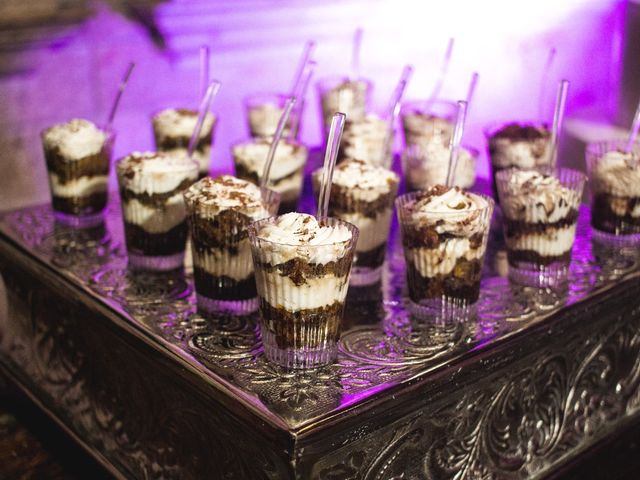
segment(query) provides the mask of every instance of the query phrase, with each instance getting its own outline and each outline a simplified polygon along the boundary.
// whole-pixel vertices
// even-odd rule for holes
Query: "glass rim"
[[[265,200],[265,194],[268,198],[265,202],[271,204],[277,200],[279,204],[282,194],[270,188],[257,185],[255,186],[260,189],[261,193],[261,199]],[[195,200],[197,197],[191,199],[187,198],[187,193],[190,188],[194,185],[198,183],[207,178],[215,179],[220,177],[224,175],[232,176],[237,179],[249,183],[253,183],[239,178],[234,175],[226,174],[221,174],[214,177],[208,175],[200,179],[193,183],[190,187],[186,189],[183,193],[185,204],[190,205],[204,205],[201,203],[199,203]]]
[[[484,207],[478,207],[466,210],[458,210],[449,212],[445,212],[432,210],[423,210],[425,213],[437,215],[441,217],[446,217],[459,216],[464,213],[484,212],[492,210],[495,205],[495,201],[493,197],[482,193],[470,192],[464,189],[460,189],[468,194],[476,196],[486,201],[487,205]],[[406,210],[406,204],[410,201],[427,192],[427,190],[419,190],[417,191],[404,193],[403,195],[398,196],[395,200],[396,208],[399,210]]]
[[[56,126],[66,124],[75,119],[84,120],[91,123],[101,131],[105,134],[105,143],[109,140],[113,140],[116,136],[117,133],[112,124],[110,128],[106,128],[107,125],[100,123],[95,123],[92,121],[84,118],[76,117],[69,120],[55,123],[54,124],[44,128],[40,132],[40,137],[43,142],[46,134],[49,130]]]
[[[318,78],[315,83],[316,83],[316,87],[321,88],[328,84],[332,84],[354,82],[362,82],[368,86],[366,87],[372,87],[374,83],[373,80],[361,75],[355,79],[348,75],[342,75],[336,74]]]
[[[230,148],[233,153],[237,147],[245,145],[251,145],[264,144],[270,147],[271,143],[270,138],[264,137],[246,137],[246,138],[235,141],[230,144]],[[302,148],[308,152],[309,150],[307,146],[299,140],[286,138],[285,139],[284,134],[280,141],[298,148]],[[277,155],[277,148],[276,153]]]
[[[253,245],[256,240],[274,245],[291,247],[309,249],[324,247],[335,245],[348,245],[351,241],[355,247],[359,234],[359,230],[355,225],[351,223],[336,217],[326,217],[323,221],[330,220],[333,222],[346,227],[351,234],[351,239],[329,243],[325,243],[313,245],[305,245],[274,241],[259,236],[257,229],[263,225],[269,223],[274,223],[276,220],[285,215],[276,215],[262,219],[261,219],[251,223],[248,227],[249,236]]]
[[[381,165],[373,165],[373,167],[377,169],[380,168],[385,170],[393,174],[396,184],[399,184],[401,179],[399,174],[389,168],[385,167]],[[323,170],[323,167],[319,167],[311,172],[312,180],[320,176]],[[350,162],[357,159],[345,159],[345,160],[336,164],[336,169],[340,164]],[[334,175],[332,179],[332,185],[336,185],[333,179],[335,179],[335,169],[334,170]],[[356,189],[360,187],[356,186],[353,188]],[[349,187],[343,187],[346,188],[351,188]]]
[[[190,158],[186,155],[182,155],[177,158],[183,158],[188,160],[188,162],[185,162],[183,168],[175,168],[175,164],[171,170],[172,171],[181,173],[183,172],[187,172],[195,168],[199,172],[199,164],[195,159]],[[115,161],[116,169],[118,172],[122,169],[122,165],[126,159],[132,156],[132,153],[128,154],[128,155],[121,157]],[[148,151],[146,152],[140,152],[144,154],[149,153],[159,154],[162,156],[171,156],[171,153],[167,151]],[[171,173],[169,172],[161,172],[164,173]],[[152,173],[158,173],[157,171]],[[151,160],[152,158],[146,159]]]

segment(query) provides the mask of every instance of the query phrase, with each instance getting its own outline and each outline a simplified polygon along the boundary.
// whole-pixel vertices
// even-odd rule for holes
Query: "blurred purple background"
[[[2,208],[49,200],[38,131],[47,126],[77,116],[103,123],[120,76],[131,59],[138,63],[114,125],[117,131],[116,156],[152,148],[149,114],[167,106],[196,106],[198,83],[198,47],[207,42],[212,50],[211,75],[224,83],[213,108],[220,118],[213,150],[214,171],[231,170],[229,144],[248,135],[241,99],[252,92],[287,90],[306,39],[316,40],[317,77],[348,72],[353,32],[359,26],[363,28],[362,74],[375,82],[374,106],[384,105],[405,63],[412,63],[416,68],[406,98],[426,98],[432,89],[449,37],[455,37],[455,49],[442,97],[453,100],[464,97],[472,72],[479,71],[480,78],[464,142],[485,151],[482,126],[503,119],[533,119],[537,118],[542,72],[549,50],[555,46],[557,53],[546,90],[546,119],[550,120],[557,82],[564,77],[571,81],[568,103],[567,136],[579,139],[586,128],[597,128],[588,135],[601,135],[600,124],[625,124],[635,106],[634,80],[627,81],[622,92],[625,13],[640,6],[616,0],[579,0],[520,2],[499,0],[440,2],[413,0],[351,0],[311,1],[205,0],[76,2],[59,0],[36,0],[32,3],[7,0],[0,11],[0,97],[0,164],[5,175],[0,180]],[[321,144],[318,104],[315,89],[310,89],[303,123],[302,140],[312,146]],[[22,27],[11,18],[20,14],[20,4],[29,3],[30,15],[40,14]],[[579,163],[573,143],[563,140],[568,147],[561,151],[560,163]],[[483,156],[478,174],[487,177],[487,164]],[[50,12],[35,9],[39,4],[58,7]]]

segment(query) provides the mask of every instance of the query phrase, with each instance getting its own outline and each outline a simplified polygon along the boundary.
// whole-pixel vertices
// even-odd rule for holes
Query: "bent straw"
[[[569,81],[565,79],[560,82],[558,89],[555,106],[553,124],[550,142],[549,164],[552,169],[555,168],[557,160],[557,153],[559,141],[559,137],[562,127],[566,103],[567,94],[569,85]]]
[[[546,104],[546,94],[545,96],[549,76],[553,62],[555,58],[556,52],[556,48],[551,48],[548,54],[547,60],[544,67],[543,72],[541,79],[539,98],[538,111],[538,117],[541,121],[544,117],[544,111]]]
[[[130,62],[121,81],[117,92],[112,105],[110,112],[108,116],[106,127],[107,131],[110,131],[112,126],[113,121],[122,96],[127,85],[131,74],[135,66],[135,62]]]
[[[311,57],[315,48],[315,41],[307,41],[304,48],[303,53],[301,57],[295,74],[293,80],[292,86],[290,92],[290,96],[298,97],[299,99],[300,95],[299,90],[303,84],[302,83],[304,79],[304,75],[307,64],[311,61]]]
[[[389,102],[385,113],[385,117],[388,118],[388,127],[381,155],[381,164],[385,164],[384,160],[393,144],[393,133],[395,122],[398,116],[400,108],[400,104],[407,85],[413,73],[413,65],[406,65],[403,69],[399,82],[393,92]]]
[[[209,85],[200,103],[198,118],[188,145],[187,154],[189,158],[192,158],[195,148],[197,144],[204,121],[213,101],[221,86],[220,82],[216,80],[212,80]]]
[[[352,73],[352,80],[358,80],[360,77],[360,59],[361,47],[363,32],[363,28],[357,28],[354,34],[353,42],[352,59],[351,65]]]
[[[320,221],[327,218],[328,214],[329,203],[333,174],[337,158],[341,138],[344,127],[344,123],[346,118],[346,114],[338,112],[333,115],[327,142],[321,180],[320,193],[318,204],[318,208],[316,217]]]
[[[630,153],[634,145],[640,130],[640,100],[639,102],[633,120],[629,138],[628,142],[625,149],[625,153]]]
[[[199,84],[199,93],[200,99],[205,94],[209,81],[210,50],[208,45],[201,45],[199,53],[200,53]]]
[[[301,86],[299,94],[296,98],[299,99],[299,107],[292,113],[290,125],[289,139],[293,140],[293,139],[297,138],[302,111],[302,107],[301,103],[304,101],[308,87],[317,63],[312,60],[307,65],[301,82]]]
[[[443,62],[440,69],[439,75],[429,98],[428,103],[429,104],[433,103],[438,97],[442,88],[449,66],[455,41],[452,36],[449,40],[447,48]]]
[[[460,146],[466,118],[467,102],[465,101],[457,101],[458,109],[456,122],[450,142],[450,156],[447,174],[446,185],[450,187],[453,186],[455,172],[456,170],[458,158],[458,153]]]
[[[296,101],[296,97],[291,97],[286,102],[283,113],[280,118],[268,152],[260,182],[260,186],[263,188],[267,188],[271,169],[279,141],[280,142],[287,120]]]

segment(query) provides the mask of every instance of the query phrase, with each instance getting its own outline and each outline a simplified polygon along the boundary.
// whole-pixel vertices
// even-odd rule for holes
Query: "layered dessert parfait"
[[[52,196],[52,205],[56,218],[65,224],[81,227],[94,226],[102,221],[102,215],[107,203],[108,180],[113,144],[113,134],[99,128],[91,122],[83,119],[74,119],[68,122],[55,125],[43,131],[41,136]]]
[[[539,287],[556,286],[562,284],[566,277],[571,258],[585,177],[581,172],[562,168],[545,173],[531,170],[504,170],[497,173],[496,179],[503,215],[504,234],[509,265],[509,277],[517,283]]]
[[[252,222],[275,215],[279,202],[279,194],[267,189],[263,190],[251,183],[226,174],[214,179],[207,177],[190,186],[184,195],[187,209],[187,219],[191,238],[194,278],[199,311],[206,313],[229,312],[239,314],[249,313],[257,309],[258,305],[253,263],[247,227]]]
[[[640,243],[640,144],[636,143],[630,151],[626,152],[626,141],[610,141],[591,144],[587,147],[586,156],[592,198],[591,223],[594,229],[594,234],[604,240],[610,240],[621,242]]]
[[[135,152],[117,162],[117,170],[124,224],[125,238],[130,266],[137,269],[156,270],[162,271],[178,269],[183,266],[187,232],[186,212],[183,192],[196,181],[198,176],[198,164],[186,157],[164,152]]]
[[[186,156],[189,143],[197,122],[198,116],[198,110],[169,108],[155,114],[152,119],[152,123],[156,147],[158,151],[168,152],[178,156]],[[193,154],[193,159],[199,163],[199,177],[202,178],[208,174],[211,152],[211,147],[216,119],[212,112],[207,112]]]
[[[357,286],[370,285],[380,281],[394,205],[400,178],[392,171],[366,163],[360,160],[350,160],[339,164],[335,167],[332,184],[329,207],[329,215],[355,225],[359,231],[359,238],[356,245],[350,284]],[[319,190],[322,172],[318,169],[313,176],[315,189]]]
[[[488,140],[489,153],[492,169],[494,190],[497,194],[495,182],[497,173],[502,170],[515,168],[524,170],[542,168],[548,165],[550,160],[550,144],[551,132],[544,124],[525,123],[503,124],[487,129],[485,133]]]
[[[256,138],[264,138],[268,139],[272,138],[276,131],[280,119],[284,111],[285,104],[288,98],[286,95],[278,94],[257,94],[249,96],[245,100],[245,108],[248,121],[250,136]],[[290,138],[293,118],[298,118],[301,113],[302,107],[299,99],[294,106],[285,127],[283,134],[285,138]]]
[[[371,113],[358,120],[351,120],[347,119],[341,139],[338,162],[351,159],[361,160],[370,164],[389,168],[391,165],[393,141],[392,135],[387,122],[377,115]]]
[[[372,83],[364,79],[352,80],[346,77],[334,77],[323,79],[318,81],[317,86],[321,104],[324,132],[325,136],[328,134],[333,115],[337,112],[345,113],[347,120],[355,121],[360,120],[365,117],[368,103],[372,88]]]
[[[453,132],[457,111],[457,106],[454,102],[425,100],[423,101],[409,101],[402,104],[400,112],[400,116],[404,134],[405,142],[405,149],[417,145],[423,150],[434,140],[439,144],[448,145]]]
[[[295,211],[301,194],[304,178],[304,169],[308,156],[308,149],[303,145],[295,142],[282,139],[277,147],[269,178],[269,187],[281,195],[281,199],[279,213],[285,213]],[[270,147],[270,141],[266,139],[253,139],[248,141],[235,144],[232,148],[232,154],[234,162],[236,175],[238,178],[259,184]]]
[[[348,286],[354,247],[358,238],[358,229],[352,225],[334,218],[324,219],[319,223],[314,216],[298,213],[291,213],[260,221],[249,226],[249,230],[255,267],[257,291],[260,299],[261,331],[265,354],[270,361],[288,368],[308,368],[329,363],[335,358]]]
[[[459,188],[437,185],[425,191],[409,193],[397,198],[396,203],[401,228],[407,275],[408,291],[413,313],[417,315],[442,320],[465,319],[473,313],[473,304],[479,299],[481,272],[488,238],[494,201],[489,197],[467,192]]]
[[[405,149],[402,154],[402,165],[407,189],[411,191],[426,190],[436,185],[446,184],[450,159],[450,146],[437,139],[423,144],[416,144]],[[453,180],[453,184],[464,189],[470,188],[475,184],[476,174],[476,162],[478,155],[477,151],[461,147],[458,151],[458,158]]]

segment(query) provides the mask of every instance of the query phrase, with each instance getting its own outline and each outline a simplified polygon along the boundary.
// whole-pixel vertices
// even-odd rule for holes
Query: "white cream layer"
[[[411,188],[415,190],[425,190],[437,184],[446,185],[450,156],[449,148],[439,140],[432,140],[428,142],[422,142],[403,153],[404,167],[404,173]],[[454,185],[464,188],[470,188],[475,182],[476,159],[468,150],[461,148],[459,152],[454,179]]]
[[[304,167],[307,160],[308,153],[306,147],[299,145],[291,145],[282,140],[278,145],[270,173],[270,181],[275,182],[281,179]],[[270,147],[269,141],[254,141],[233,146],[232,152],[235,163],[243,165],[249,172],[255,172],[259,178],[261,177]]]
[[[49,176],[52,193],[56,196],[61,197],[71,197],[88,196],[95,193],[107,192],[108,176],[104,175],[85,176],[63,183],[59,182],[59,177],[54,173],[50,173]]]
[[[189,111],[187,114],[176,109],[167,109],[160,112],[153,117],[152,121],[155,133],[159,138],[168,137],[191,137],[194,131],[198,116],[197,111]],[[215,116],[210,112],[208,112],[203,123],[200,133],[199,138],[203,138],[210,134],[215,122]]]
[[[282,308],[292,312],[307,309],[314,309],[332,305],[336,302],[341,302],[345,300],[348,288],[349,276],[338,277],[331,275],[306,280],[305,284],[297,286],[289,277],[280,275],[277,271],[265,272],[258,268],[256,272],[256,282],[258,293],[264,299],[274,308]]]
[[[150,194],[170,192],[175,189],[183,182],[188,179],[193,181],[197,180],[198,168],[196,163],[184,156],[173,155],[167,152],[135,152],[117,162],[117,168],[119,184],[135,193],[146,193]]]
[[[71,161],[81,159],[91,155],[97,154],[102,148],[106,139],[106,134],[91,122],[81,119],[74,119],[68,122],[55,125],[44,132],[43,141],[46,148],[57,148],[64,159]]]
[[[542,256],[558,256],[570,251],[575,240],[576,224],[562,228],[554,228],[551,232],[543,233],[527,234],[514,239],[510,239],[506,241],[508,248],[512,250],[523,251],[533,251]]]
[[[193,257],[194,265],[202,269],[213,276],[225,276],[237,281],[245,280],[254,274],[254,269],[249,239],[244,239],[238,246],[238,251],[237,255],[229,253],[228,249],[213,249],[202,252],[193,249]]]
[[[132,199],[126,202],[122,202],[123,216],[126,222],[137,225],[149,233],[162,233],[170,230],[185,220],[186,214],[186,210],[182,193],[181,192],[169,198],[163,208],[154,208],[141,203],[136,199]]]
[[[386,144],[387,138],[391,133],[386,122],[376,115],[369,114],[360,120],[347,122],[345,126],[341,142],[341,146],[344,156],[348,159],[355,159],[362,160],[373,165],[381,165],[386,166],[389,159],[388,153],[384,151]]]
[[[484,255],[486,247],[484,244],[480,247],[476,249],[471,249],[469,238],[450,238],[445,241],[440,243],[437,248],[432,249],[424,248],[414,248],[406,250],[406,260],[412,263],[420,273],[422,277],[429,278],[439,275],[445,275],[450,273],[454,268],[458,259],[463,258],[470,261],[475,259],[479,259]]]
[[[610,151],[596,161],[595,167],[591,173],[592,177],[592,188],[595,193],[607,193],[614,196],[621,197],[640,197],[640,159],[638,154]]]
[[[372,202],[378,199],[382,195],[388,194],[392,189],[397,187],[399,180],[398,176],[393,172],[383,167],[369,164],[361,160],[350,160],[341,163],[336,166],[332,181],[333,184],[348,190],[348,194],[355,200],[359,200],[367,202]],[[314,172],[316,182],[319,186],[321,179],[322,171],[321,169]]]
[[[367,252],[384,244],[388,238],[390,225],[393,213],[393,209],[388,209],[378,213],[374,218],[367,217],[359,213],[349,213],[341,214],[340,218],[355,225],[359,230],[359,236],[356,245],[356,252]]]
[[[490,140],[493,150],[491,157],[492,164],[501,168],[516,167],[522,169],[529,169],[548,164],[549,154],[549,142],[548,138],[542,138],[530,141],[522,140],[515,141],[507,138],[495,138]],[[544,153],[540,154],[541,150]]]

